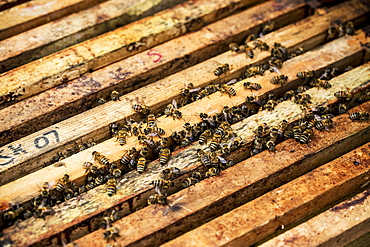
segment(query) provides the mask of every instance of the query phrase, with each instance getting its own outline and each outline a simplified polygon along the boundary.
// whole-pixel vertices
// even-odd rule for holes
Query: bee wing
[[[190,93],[195,92],[200,90],[202,88],[198,87],[200,88],[196,88],[189,90]]]
[[[216,157],[219,159],[222,164],[226,164],[227,163],[226,159],[222,158],[224,157],[218,156]]]
[[[273,66],[272,67],[274,71],[275,72],[279,74],[280,76],[281,74],[281,73],[277,67]]]
[[[317,121],[321,121],[325,119],[320,116],[316,114],[314,114],[314,116]]]
[[[232,85],[236,83],[237,81],[237,79],[233,78],[235,79],[233,79],[226,83],[226,85]]]
[[[177,108],[177,104],[176,100],[174,100],[172,101],[172,105],[173,105],[175,109],[179,109]]]
[[[48,190],[49,190],[55,185],[55,181],[52,181],[48,183]]]

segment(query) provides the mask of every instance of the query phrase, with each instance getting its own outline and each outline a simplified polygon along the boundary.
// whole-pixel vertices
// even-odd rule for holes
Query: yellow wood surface
[[[126,93],[162,78],[166,75],[176,72],[182,67],[191,65],[227,49],[228,42],[243,40],[250,30],[257,30],[261,24],[269,20],[278,21],[281,25],[290,23],[304,17],[306,4],[301,1],[294,2],[286,0],[282,2],[284,9],[277,10],[273,8],[275,1],[270,1],[246,10],[207,26],[198,31],[177,38],[155,47],[150,51],[145,51],[116,63],[88,74],[84,77],[73,80],[62,86],[50,89],[44,92],[0,110],[0,132],[1,137],[0,146],[6,144],[74,115],[96,105],[97,97],[109,97],[111,90],[118,90],[121,94]],[[183,81],[178,81],[177,86],[183,87]],[[119,70],[121,74],[119,78],[113,76],[114,74],[119,75]],[[98,107],[96,112],[101,112]],[[105,120],[103,126],[107,125]],[[132,70],[131,74],[128,68]]]
[[[179,36],[187,32],[196,30],[207,23],[212,22],[226,16],[231,12],[254,1],[252,0],[240,0],[236,1],[230,0],[216,0],[211,2],[203,0],[186,2],[175,7],[160,12],[153,16],[148,17],[83,42],[4,73],[0,75],[0,97],[6,97],[12,94],[18,95],[16,100],[21,100],[67,81],[78,77],[90,70],[95,70],[158,44]]]
[[[5,39],[14,35],[43,24],[47,22],[52,21],[59,18],[69,14],[92,6],[97,4],[104,0],[68,0],[60,1],[38,0],[32,0],[0,12],[0,40]]]
[[[349,148],[358,146],[370,139],[369,132],[369,123],[365,122],[352,123],[346,114],[333,119],[335,128],[329,132],[315,133],[315,137],[309,145],[299,145],[294,140],[289,140],[277,146],[277,150],[275,154],[267,152],[252,157],[235,166],[235,172],[240,175],[230,175],[233,180],[237,181],[237,176],[242,180],[233,184],[223,180],[219,181],[220,184],[228,184],[236,191],[240,186],[244,187],[251,183],[255,183],[265,177],[271,176],[271,180],[267,186],[271,186],[282,181],[287,181],[327,161],[330,157],[334,158]],[[57,206],[55,209],[57,213],[43,221],[33,219],[27,220],[5,231],[9,236],[18,235],[13,239],[22,244],[25,235],[31,235],[34,241],[51,236],[75,224],[112,207],[123,203],[122,210],[128,212],[132,210],[132,198],[138,193],[140,198],[138,204],[142,204],[150,192],[150,183],[164,167],[153,161],[145,173],[139,176],[135,171],[126,174],[121,181],[120,188],[115,196],[107,198],[106,194],[101,193],[105,185],[96,188],[68,202],[64,207]],[[299,107],[294,105],[290,102],[281,102],[271,114],[263,111],[246,119],[241,123],[232,126],[236,133],[247,140],[251,140],[255,124],[267,123],[272,126],[283,119],[294,120],[301,116],[302,112]],[[331,82],[333,86],[331,90],[323,90],[311,89],[310,95],[317,94],[312,103],[317,104],[333,101],[333,92],[346,86],[341,82],[348,80],[348,88],[357,87],[367,81],[369,77],[368,69],[370,64],[367,64],[342,75]],[[28,193],[39,194],[37,184],[31,180],[42,176],[44,180],[49,180],[45,177],[50,173],[57,173],[64,174],[66,168],[53,166],[25,177],[1,187],[0,192],[4,194],[13,188],[17,194],[17,187],[26,183],[31,185],[35,183]],[[185,170],[192,169],[197,160],[195,153],[199,145],[195,145],[175,153],[169,166],[175,166]],[[83,158],[79,158],[79,153],[65,160],[67,165],[71,161],[75,163],[76,168],[82,169]],[[224,196],[216,193],[217,195],[203,195],[199,197],[212,201],[217,201],[213,196]],[[117,145],[111,142],[104,154],[109,154],[108,149],[116,149]],[[247,194],[251,197],[267,188],[262,186],[259,190]],[[71,175],[71,179],[75,179],[75,173],[70,170],[71,166],[67,166],[67,173]],[[358,107],[354,110],[367,111],[370,106],[366,103],[365,107]],[[15,196],[4,196],[2,204],[9,203],[8,199]],[[246,177],[240,174],[250,174],[252,180],[244,181]],[[188,111],[195,110],[194,106],[189,105]],[[161,124],[168,127],[168,123],[161,123],[166,119],[160,119]],[[178,193],[186,194],[190,191],[186,189]],[[215,189],[208,190],[204,187],[203,192],[207,193]],[[291,165],[290,172],[283,170]],[[278,116],[271,121],[271,116]],[[148,233],[143,231],[141,237]],[[280,154],[277,161],[275,155]],[[46,226],[42,229],[39,224]],[[295,152],[291,152],[293,145]],[[176,199],[169,199],[171,203]],[[175,216],[182,218],[182,214]],[[193,201],[192,196],[188,200]],[[165,220],[166,224],[171,221]],[[133,145],[133,141],[128,144]],[[15,201],[11,203],[21,203]]]
[[[227,61],[231,64],[233,69],[227,77],[222,78],[223,81],[234,75],[237,71],[248,63],[243,54],[237,55],[227,52],[190,68],[161,80],[121,97],[121,101],[114,102],[110,102],[38,132],[35,133],[20,141],[9,144],[16,147],[20,144],[27,150],[31,150],[26,154],[12,156],[12,151],[4,147],[3,155],[8,155],[14,158],[13,163],[7,166],[2,166],[2,171],[11,172],[14,179],[20,170],[18,164],[26,164],[29,169],[38,164],[35,162],[25,162],[32,158],[47,152],[67,143],[71,145],[76,145],[73,141],[82,137],[86,140],[94,138],[101,133],[108,134],[108,129],[109,121],[114,122],[125,117],[132,116],[133,112],[130,106],[135,102],[140,95],[144,95],[148,92],[154,92],[150,98],[145,98],[145,103],[150,107],[163,107],[170,102],[173,97],[177,97],[186,80],[193,83],[195,87],[203,86],[210,82],[210,73],[214,79],[213,72],[214,68],[218,66],[217,62],[222,63]],[[293,73],[290,69],[285,72],[283,67],[282,72],[287,74],[291,78],[295,78],[295,73],[302,70],[309,69],[316,69],[328,66],[346,57],[352,57],[356,62],[361,60],[359,56],[362,49],[359,43],[366,43],[368,38],[366,38],[363,33],[356,36],[344,37],[328,45],[326,52],[327,59],[323,60],[317,60],[314,54],[314,57],[307,56],[308,60],[304,61],[304,56],[291,61],[300,61],[302,65],[293,67],[297,70]],[[192,123],[200,120],[196,116],[195,112],[210,112],[216,109],[220,109],[224,106],[219,103],[219,94],[215,94],[216,101],[206,98],[202,99],[198,105],[202,107],[191,108],[193,105],[184,108],[184,119]],[[119,145],[112,139],[104,143],[93,148],[101,152],[106,153],[108,157],[114,161],[118,160],[125,146],[113,151],[110,147]],[[55,129],[59,133],[60,139],[59,143],[51,139],[47,147],[40,149],[34,148],[34,140],[39,137]],[[249,91],[244,90],[242,83],[238,83],[235,88],[239,93],[231,99],[228,96],[224,95],[225,100],[229,100],[229,104],[239,104],[245,101],[245,96],[253,94]],[[168,128],[174,131],[181,128],[183,122],[174,122],[169,118],[161,120],[165,126],[168,122]],[[270,75],[266,72],[266,78],[260,79],[265,81],[264,86],[260,93],[266,93],[270,90],[278,87],[269,83]],[[68,172],[72,172],[80,170],[75,176],[79,178],[83,172],[80,168],[80,164],[75,164],[73,168],[68,168]],[[91,151],[79,153],[79,159],[83,160],[90,159],[91,155]],[[287,37],[278,33],[266,35],[266,40],[270,39],[276,41],[280,40],[273,37],[279,36]],[[268,52],[256,54],[256,61],[268,57]],[[295,39],[296,43],[304,42],[308,37],[302,36]],[[54,180],[64,172],[60,170],[61,173],[54,173],[56,176],[49,177],[48,180]],[[303,27],[313,24],[305,19],[302,23]],[[344,52],[332,54],[333,47]],[[316,32],[307,32],[312,34],[313,37],[317,36]],[[64,160],[68,166],[69,159]],[[282,32],[287,34],[285,27]],[[13,170],[9,169],[11,167],[18,168]],[[98,150],[101,146],[105,148]],[[306,42],[312,45],[311,41]],[[185,109],[189,109],[187,114]],[[107,127],[102,129],[102,125]],[[284,42],[285,38],[280,41]],[[316,27],[312,27],[313,31]],[[326,29],[322,27],[323,31]],[[291,43],[292,46],[296,44]]]
[[[138,20],[140,18],[153,14],[157,11],[166,8],[170,7],[181,2],[181,0],[158,0],[154,1],[142,0],[110,0],[87,9],[76,12],[52,22],[47,23],[4,40],[0,41],[0,71],[2,73],[9,70],[45,56],[62,49],[114,29],[118,26],[123,26],[130,22]]]

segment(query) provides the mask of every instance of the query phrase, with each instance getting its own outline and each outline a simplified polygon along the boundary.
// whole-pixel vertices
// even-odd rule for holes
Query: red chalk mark
[[[148,51],[147,55],[152,56],[154,55],[159,57],[155,60],[152,61],[154,62],[159,62],[163,56],[160,54],[155,52],[151,52],[156,50],[154,49],[152,49]]]

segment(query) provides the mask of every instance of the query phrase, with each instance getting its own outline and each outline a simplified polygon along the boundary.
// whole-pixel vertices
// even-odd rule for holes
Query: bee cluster
[[[343,23],[340,21],[334,21],[336,22],[332,22],[328,30],[327,35],[327,39],[330,40],[334,39],[338,37],[341,37],[345,35],[353,35],[355,32],[354,25],[352,21],[350,21]]]

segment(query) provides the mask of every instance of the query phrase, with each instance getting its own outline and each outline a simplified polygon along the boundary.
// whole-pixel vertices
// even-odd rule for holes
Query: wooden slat
[[[59,142],[51,141],[47,147],[40,149],[34,147],[34,139],[40,135],[39,131],[23,139],[7,145],[2,154],[3,155],[9,155],[9,145],[14,146],[22,145],[28,153],[17,156],[11,155],[15,159],[7,165],[3,165],[1,170],[4,171],[10,166],[14,167],[22,163],[26,162],[29,172],[36,167],[40,167],[45,161],[41,156],[31,162],[26,161],[31,158],[37,156],[53,149],[54,153],[46,157],[49,161],[57,152],[69,147],[62,146],[68,143],[75,146],[75,143],[70,141],[80,138],[87,140],[92,138],[96,141],[109,137],[108,125],[112,122],[120,120],[126,117],[132,116],[133,112],[130,105],[141,95],[146,95],[146,90],[154,92],[149,100],[145,99],[145,103],[149,105],[153,111],[153,106],[159,107],[166,102],[179,95],[180,89],[184,85],[187,75],[193,73],[189,79],[198,80],[193,84],[197,87],[209,82],[209,71],[218,64],[213,61],[208,61],[205,66],[201,64],[193,68],[188,72],[181,72],[169,78],[157,82],[146,87],[125,95],[123,100],[114,103],[110,102],[83,113],[79,117],[75,117],[56,125],[49,127],[50,130],[43,129],[41,135],[50,131],[54,131],[58,131],[60,137]],[[86,84],[88,80],[79,82],[81,86]],[[106,71],[100,75],[106,77],[109,73]],[[149,62],[151,58],[146,56],[144,61]],[[225,22],[220,28],[230,24],[230,22]],[[240,61],[246,62],[244,57],[239,57]],[[9,182],[10,176],[4,176]],[[232,57],[228,52],[225,56]],[[292,9],[298,8],[301,12],[299,5]],[[57,146],[61,150],[55,150]],[[91,118],[96,120],[90,122]],[[134,65],[138,65],[137,60]],[[78,127],[78,132],[74,131]],[[63,101],[66,98],[61,97]],[[72,139],[69,137],[72,133]],[[80,124],[76,123],[81,120]],[[166,50],[171,52],[171,49]],[[66,94],[69,92],[66,89]],[[50,97],[49,100],[54,97]],[[86,126],[83,128],[80,126]],[[16,175],[13,173],[13,177]]]
[[[337,40],[314,52],[296,58],[290,67],[288,61],[282,71],[292,78],[300,69],[293,71],[299,66],[317,69],[332,65],[337,61],[343,60],[344,57],[353,55],[361,51],[357,46],[357,52],[353,43],[354,39],[363,44],[366,40],[363,34],[353,37],[344,37],[343,39]],[[188,117],[191,123],[199,122],[198,118],[194,112],[209,112],[215,109],[221,109],[221,105],[217,101],[212,99],[220,100],[220,95],[216,94],[209,99],[205,98],[192,104],[183,108],[184,115]],[[121,147],[115,142],[113,138],[96,146],[92,149],[106,154],[108,158],[115,162],[119,160],[123,150],[135,144],[134,138],[128,139],[128,145]],[[91,159],[91,150],[86,150],[63,161],[67,167],[67,171],[71,174],[72,178],[75,179],[84,177],[84,172],[81,166],[81,161]],[[44,168],[40,171],[20,179],[17,184],[21,185],[23,183],[28,184],[40,177],[42,177],[48,181],[58,180],[65,172],[64,167],[57,169],[53,166]],[[4,200],[16,204],[27,201],[38,193],[32,188],[20,197],[14,198],[14,194],[18,191],[14,185],[8,184],[8,187],[3,185],[3,189]],[[366,81],[368,76],[368,72],[360,73],[356,70],[351,73],[354,77],[346,86],[341,85],[337,88],[333,87],[333,90],[341,90],[347,87],[354,89]],[[241,83],[234,86],[238,93],[232,100],[226,96],[222,96],[225,99],[224,104],[240,104],[244,102],[244,96],[252,94],[243,89]],[[173,121],[169,118],[161,118],[160,120],[165,129],[178,130],[182,129],[182,121]],[[260,79],[263,86],[262,93],[266,93],[270,90],[277,87],[269,83],[269,77]],[[22,169],[18,168],[12,170],[11,174],[9,170],[3,170],[6,176],[2,176],[3,180],[13,176]],[[326,102],[334,99],[334,95],[328,95],[322,91],[320,92],[325,95],[320,101]],[[33,155],[29,151],[28,147],[34,145],[34,139],[40,137],[35,137],[28,146],[22,144],[22,148],[28,151],[27,155]],[[86,122],[91,123],[82,117],[79,129],[81,129]],[[328,58],[324,61],[315,59],[319,54]],[[297,113],[291,113],[295,116],[301,114],[301,110],[296,105]],[[332,54],[333,47],[344,52]],[[47,137],[53,142],[54,134],[50,133]],[[351,47],[348,47],[344,40],[351,42]],[[358,62],[362,59],[357,56],[353,56]],[[28,170],[34,163],[31,162],[27,167]],[[257,127],[258,121],[252,121]],[[318,93],[314,92],[315,96],[318,97]],[[20,144],[12,146],[17,148]],[[285,107],[291,107],[289,103]],[[68,126],[67,122],[68,128],[79,128]],[[60,133],[60,129],[54,129]],[[90,129],[95,129],[93,125]],[[95,116],[90,122],[94,121]],[[112,105],[106,108],[110,109]],[[38,150],[32,150],[33,153]],[[247,132],[251,133],[251,129]],[[47,133],[46,130],[43,134]]]
[[[29,1],[31,0],[2,0],[0,3],[0,11],[13,7],[19,4],[21,4],[25,2]]]
[[[198,191],[203,191],[204,195],[199,195],[194,197],[187,195],[190,189],[182,190],[181,194],[169,199],[173,203],[178,198],[184,197],[180,204],[193,207],[193,211],[199,210],[202,217],[214,216],[231,209],[238,204],[243,203],[278,186],[283,182],[286,182],[362,144],[370,139],[369,132],[370,124],[365,122],[358,122],[352,123],[346,114],[333,119],[335,128],[330,132],[315,133],[315,139],[308,145],[298,145],[294,140],[289,140],[277,146],[278,160],[274,158],[275,154],[264,152],[259,155],[254,156],[224,172],[234,169],[227,178],[232,178],[232,182],[221,179],[218,184],[226,194],[219,193],[208,195],[209,191],[218,191],[213,188],[200,187]],[[164,167],[154,162],[145,173],[139,176],[136,172],[130,172],[123,177],[120,187],[116,195],[110,198],[100,192],[104,186],[98,187],[69,201],[65,205],[55,207],[56,214],[47,218],[46,222],[38,220],[29,219],[3,231],[8,236],[16,236],[11,240],[20,245],[27,238],[24,236],[32,236],[32,243],[45,239],[46,243],[53,241],[48,238],[68,228],[66,235],[72,238],[86,234],[86,221],[91,217],[99,217],[105,210],[118,205],[122,214],[130,213],[145,203],[148,194],[152,193],[149,184]],[[356,81],[359,86],[369,79],[368,64],[360,69],[356,69],[338,78],[333,84],[333,90],[330,94],[325,90],[312,89],[318,96],[312,100],[317,104],[323,100],[333,101],[333,92],[344,86],[339,82],[348,81],[348,88],[355,87],[351,82]],[[194,145],[175,154],[169,166],[175,166],[181,169],[191,169],[197,163],[196,150],[200,145]],[[237,124],[233,128],[237,134],[246,139],[252,139],[251,123],[259,124],[271,121],[271,114],[264,111],[248,118],[244,122],[244,128]],[[288,102],[283,102],[277,106],[276,112],[275,125],[282,119],[292,120],[301,114],[300,108]],[[204,210],[209,211],[209,215],[204,214],[202,206],[216,202],[227,205],[227,210],[221,206],[216,209],[211,206],[205,206]],[[1,194],[19,185],[22,179],[1,188]],[[357,107],[353,110],[369,111],[370,103],[366,103],[362,107]],[[152,209],[143,210],[142,216],[156,214]],[[175,222],[171,220],[158,221],[154,224],[169,224]],[[236,203],[222,203],[231,198],[239,198]],[[203,204],[199,204],[193,198],[203,198]],[[176,219],[186,218],[182,210]],[[54,166],[54,173],[62,170]],[[202,218],[197,217],[198,223],[202,223]],[[141,237],[148,234],[144,230]],[[189,111],[196,108],[189,106]],[[3,205],[10,201],[4,200]],[[293,153],[292,146],[296,145]],[[250,176],[245,176],[241,174],[250,174]],[[81,163],[83,159],[77,159]],[[34,190],[36,196],[36,184]],[[93,225],[88,229],[94,229]],[[33,183],[29,180],[28,185]],[[4,195],[6,199],[11,198]],[[320,93],[315,91],[325,91]],[[242,149],[242,153],[247,151]],[[45,180],[46,172],[43,176]],[[96,221],[92,224],[96,226]],[[113,149],[112,145],[108,148]]]
[[[4,72],[60,50],[93,37],[112,30],[118,26],[122,26],[139,19],[153,14],[158,11],[171,7],[183,1],[184,0],[163,0],[159,1],[137,0],[110,0],[92,7],[88,9],[77,12],[55,21],[47,23],[43,25],[9,38],[0,42],[0,47],[4,47],[0,51],[0,73]]]
[[[197,1],[186,2],[169,9],[162,11],[153,16],[148,17],[96,37],[68,48],[7,72],[0,75],[0,97],[3,100],[13,94],[18,96],[14,99],[16,101],[21,100],[67,81],[78,77],[91,70],[95,70],[158,44],[179,36],[187,32],[196,30],[206,24],[222,18],[228,15],[237,9],[249,4],[256,0],[216,0],[211,2],[203,0],[195,0]]]
[[[105,0],[78,0],[58,1],[38,0],[34,0],[16,6],[12,8],[0,12],[0,40],[5,39],[12,36],[38,26],[43,24],[47,22],[55,20],[64,16],[90,7]]]
[[[132,115],[131,102],[134,102],[138,95],[144,95],[148,91],[153,92],[152,97],[144,102],[150,106],[163,106],[170,100],[177,96],[188,75],[189,81],[193,82],[196,87],[209,83],[209,77],[218,62],[231,61],[234,67],[238,66],[242,67],[246,63],[245,56],[237,56],[228,52],[211,60],[204,62],[165,79],[152,84],[124,96],[124,100],[117,102],[109,102],[100,107],[97,107],[78,116],[62,122],[34,134],[17,142],[11,143],[12,147],[17,147],[21,144],[24,150],[28,152],[27,154],[17,155],[13,155],[13,151],[7,146],[4,150],[2,155],[14,158],[13,164],[4,165],[2,170],[7,172],[12,176],[3,176],[4,179],[14,179],[20,169],[19,165],[27,164],[27,169],[31,170],[45,162],[45,157],[38,156],[51,150],[58,151],[68,147],[62,146],[70,142],[69,146],[74,145],[73,140],[83,137],[88,140],[90,138],[99,138],[99,135],[107,135],[109,120],[113,122]],[[353,37],[345,37],[346,42],[341,41],[335,41],[326,52],[331,60],[321,61],[316,61],[316,57],[310,58],[304,62],[308,68],[315,69],[321,69],[343,59],[350,59],[349,63],[358,63],[362,56],[360,43],[367,43],[363,33]],[[58,131],[60,137],[58,142],[51,140],[49,145],[41,149],[37,149],[34,145],[34,140],[51,131]],[[112,152],[111,148],[106,149],[99,145],[93,148],[104,153],[108,152],[108,157],[114,161],[118,161],[121,153],[125,146]],[[244,96],[252,94],[248,91],[244,91],[240,82],[236,88],[238,95],[228,104],[241,104],[245,100]],[[209,112],[213,109],[221,109],[222,105],[213,103],[211,100],[204,99],[201,104],[203,106],[212,106],[213,108],[205,108],[204,111]],[[193,109],[189,109],[189,113],[184,113],[186,120],[192,123],[199,120],[195,115]],[[170,119],[163,119],[164,123],[168,123],[168,129],[175,130],[181,128],[181,123],[171,123]],[[270,90],[277,87],[269,83],[269,79],[265,79],[265,84],[261,93],[265,93]],[[78,162],[74,168],[68,168],[68,171],[73,173],[78,170],[80,170],[75,176],[80,177],[83,173]],[[332,54],[331,49],[336,46],[343,47],[343,53]],[[83,156],[78,156],[78,159],[83,160],[90,159],[90,151],[86,151]],[[109,140],[105,146],[118,146],[114,139]],[[258,60],[267,56],[267,53],[260,53],[256,55]],[[296,43],[305,42],[304,36],[296,39]],[[295,78],[295,74],[288,70],[287,73],[290,78]],[[54,179],[64,172],[60,170],[61,173],[56,173],[54,178],[48,177],[49,181]],[[270,35],[266,35],[266,39],[272,38],[278,34]],[[302,25],[311,25],[311,22],[304,21]],[[300,82],[294,79],[291,86]],[[225,103],[230,99],[226,95]],[[68,160],[65,160],[67,167],[69,167]],[[203,108],[199,108],[197,112],[201,112]],[[29,158],[37,156],[33,161]],[[306,70],[303,65],[300,70]],[[8,169],[12,167],[19,167],[16,169]],[[313,45],[308,39],[307,43]],[[233,75],[229,75],[235,77],[236,70]],[[60,150],[54,148],[60,146]],[[318,36],[313,32],[314,37]],[[286,33],[286,29],[281,32]],[[76,133],[76,128],[80,131]],[[84,135],[84,130],[88,133]],[[219,97],[217,93],[215,97]],[[106,128],[102,128],[101,124]]]
[[[330,209],[299,225],[259,246],[261,247],[304,246],[343,246],[360,237],[370,231],[370,189],[368,189],[363,192],[330,208]],[[348,157],[348,160],[354,164],[359,161],[356,156]],[[365,150],[365,155],[370,153]],[[362,154],[360,149],[360,154],[356,154],[361,156]]]
[[[349,193],[368,183],[370,163],[370,155],[368,151],[370,148],[370,144],[366,144],[284,185],[213,220],[163,245],[168,247],[173,246],[249,246],[257,242],[263,238],[274,232],[282,225],[288,225],[316,211]],[[330,232],[341,229],[341,224],[335,225],[329,219],[325,217],[314,226],[318,238],[302,237],[300,242],[294,242],[294,238],[292,238],[294,245],[290,245],[286,243],[280,246],[319,246],[322,242],[319,240],[331,236]],[[78,246],[87,246],[92,243],[87,241],[96,240],[97,238],[84,238],[77,242]],[[364,214],[358,213],[362,216],[359,222],[370,216],[367,209]],[[325,221],[329,224],[333,224],[330,231],[324,223]],[[127,238],[127,230],[122,232],[122,238]],[[343,246],[334,242],[329,246]],[[354,159],[359,160],[359,165],[354,164]],[[358,220],[351,217],[352,223]],[[268,246],[278,246],[276,243]],[[332,219],[340,215],[336,216],[332,215]],[[127,225],[127,223],[119,226]]]
[[[50,125],[96,106],[97,97],[107,97],[112,89],[125,93],[150,83],[179,70],[184,65],[188,66],[226,50],[228,41],[242,41],[251,29],[258,33],[261,24],[269,20],[273,20],[281,25],[285,25],[304,17],[306,4],[301,1],[285,1],[281,3],[283,8],[274,8],[275,1],[270,1],[219,21],[200,30],[172,40],[159,46],[154,47],[150,54],[146,51],[107,67],[70,82],[65,85],[45,91],[45,92],[0,110],[0,132],[1,136],[0,145],[4,145]],[[183,85],[183,80],[176,82],[180,89]],[[160,54],[163,58],[158,61],[158,56],[154,54]],[[96,108],[97,112],[101,112],[101,108]],[[132,69],[131,73],[126,68],[128,67]],[[198,36],[205,37],[198,40]],[[110,116],[108,119],[116,120]],[[105,120],[103,126],[107,125]],[[91,81],[96,83],[87,83]]]

